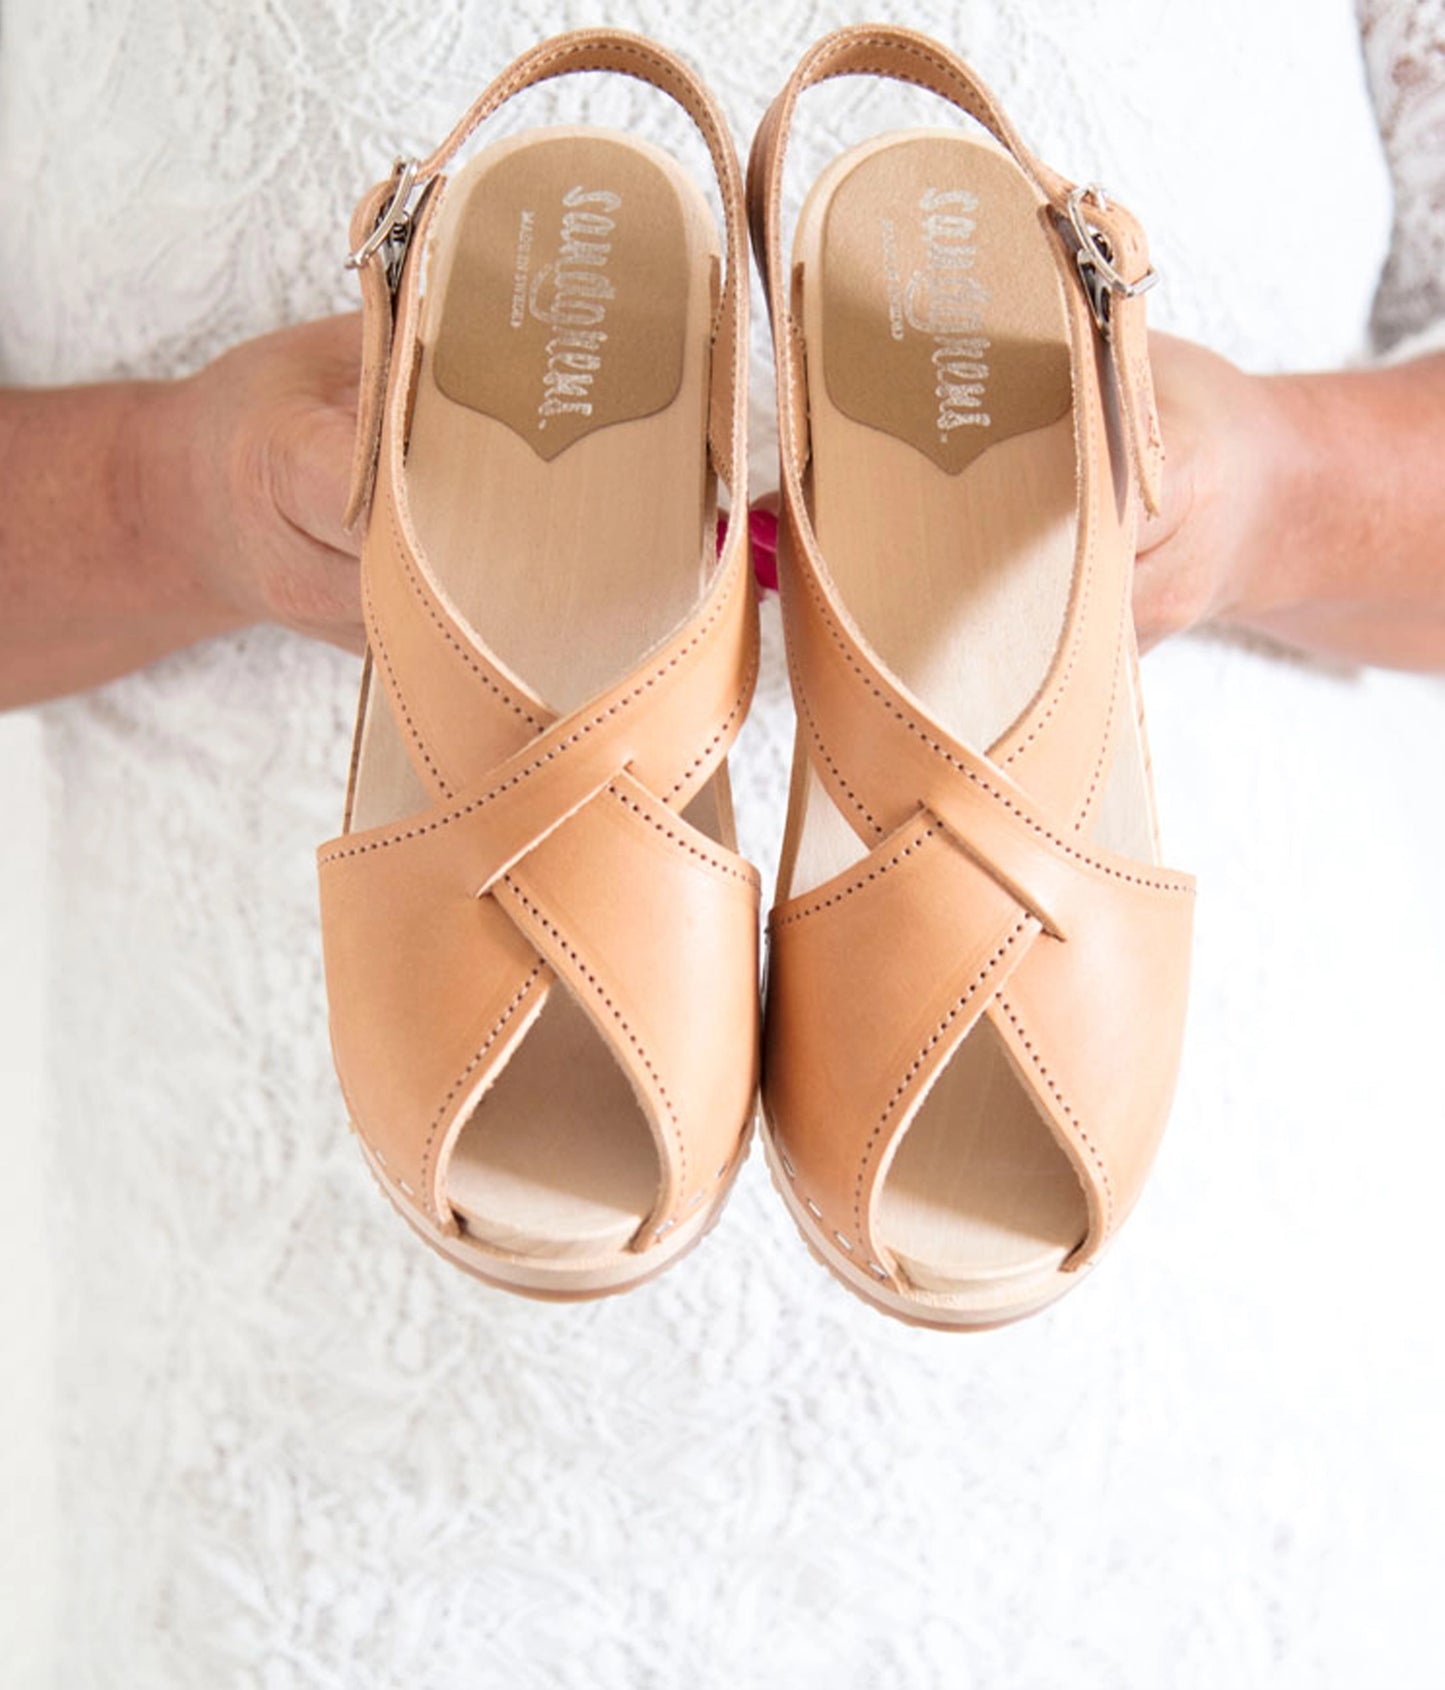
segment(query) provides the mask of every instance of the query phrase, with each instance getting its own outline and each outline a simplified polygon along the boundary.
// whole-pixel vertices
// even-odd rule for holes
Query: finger
[[[355,627],[329,628],[318,632],[318,637],[327,643],[344,650],[358,657],[364,656],[367,643],[365,629],[359,625]]]
[[[365,629],[359,626],[298,620],[281,624],[306,638],[346,651],[357,656],[364,656],[367,642]]]
[[[1141,655],[1150,651],[1165,638],[1167,630],[1150,620],[1142,620],[1136,616],[1136,636],[1138,649]]]
[[[325,575],[313,564],[309,574],[278,595],[278,601],[272,606],[272,619],[306,636],[358,653],[364,651],[367,636],[359,600],[358,573],[354,560],[338,559],[322,565]]]
[[[1213,601],[1210,595],[1211,575],[1192,552],[1186,536],[1148,556],[1140,556],[1134,575],[1132,606],[1141,651],[1211,618]]]
[[[336,607],[334,621],[350,627],[362,627],[363,621],[359,565],[355,556],[338,551],[328,551],[322,563],[328,588]]]
[[[1139,556],[1146,556],[1175,538],[1184,524],[1186,513],[1186,500],[1175,483],[1166,478],[1163,489],[1160,509],[1156,515],[1141,506],[1136,539],[1136,551]]]
[[[306,631],[359,626],[363,621],[359,564],[353,556],[325,546],[287,524],[288,530],[272,541],[272,554],[263,564],[256,579],[264,618]]]
[[[1138,647],[1141,653],[1150,650],[1164,638],[1169,631],[1167,607],[1162,603],[1161,582],[1162,571],[1156,566],[1152,569],[1145,564],[1135,572],[1132,608]]]
[[[354,411],[362,357],[362,316],[359,310],[314,320],[293,330],[298,343],[291,348],[292,359],[313,373],[319,385],[319,395],[336,406]]]
[[[360,554],[359,536],[343,527],[341,519],[349,494],[355,429],[352,416],[336,409],[316,404],[297,411],[279,436],[273,475],[273,495],[279,510],[295,528],[324,546],[353,558]]]

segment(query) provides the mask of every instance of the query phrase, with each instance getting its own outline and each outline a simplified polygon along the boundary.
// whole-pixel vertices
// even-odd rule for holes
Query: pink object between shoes
[[[753,507],[748,514],[749,541],[754,576],[759,592],[778,591],[777,554],[778,519],[774,512]],[[717,543],[720,551],[728,530],[727,513],[720,513],[717,522]]]

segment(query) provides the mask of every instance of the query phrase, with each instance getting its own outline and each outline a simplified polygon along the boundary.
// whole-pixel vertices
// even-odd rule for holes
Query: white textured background
[[[326,1055],[311,848],[336,827],[357,678],[349,660],[270,631],[212,644],[41,715],[51,805],[42,898],[37,775],[2,781],[6,1070],[0,1451],[0,1684],[7,1690],[824,1690],[1436,1690],[1445,1646],[1439,1590],[1445,1343],[1437,1298],[1445,1022],[1445,690],[1419,678],[1339,675],[1211,640],[1175,641],[1144,666],[1167,850],[1202,883],[1191,1021],[1177,1109],[1147,1194],[1109,1258],[1077,1293],[1025,1325],[975,1339],[900,1328],[850,1299],[810,1260],[754,1161],[715,1235],[677,1270],[626,1299],[560,1310],[488,1293],[421,1250],[380,1201],[344,1130]],[[10,274],[0,302],[4,379],[40,381],[184,370],[246,334],[352,301],[335,259],[352,200],[400,147],[429,147],[490,72],[540,34],[604,14],[685,48],[713,81],[743,139],[798,50],[855,9],[827,0],[794,6],[335,0],[198,8],[188,0],[6,0],[0,52],[0,183]],[[1389,235],[1390,198],[1347,0],[1068,0],[920,0],[876,7],[964,46],[1050,162],[1115,189],[1143,216],[1165,277],[1153,319],[1260,368],[1328,366],[1358,354]],[[737,764],[745,847],[773,859],[791,731],[771,611],[762,686]],[[532,122],[561,109],[689,145],[641,90],[578,84],[531,99]],[[884,109],[855,85],[819,93],[793,187]],[[37,911],[45,908],[51,957],[45,1122],[32,1131]],[[754,376],[761,465],[771,402],[759,325]]]
[[[45,860],[48,841],[48,798],[39,728],[28,712],[0,715],[0,792],[6,794],[0,831],[0,1130],[4,1172],[0,1184],[0,1500],[0,1683],[27,1687],[44,1683],[54,1605],[56,1562],[53,1323],[50,1277],[50,1235],[46,1220],[43,1032],[47,957]]]

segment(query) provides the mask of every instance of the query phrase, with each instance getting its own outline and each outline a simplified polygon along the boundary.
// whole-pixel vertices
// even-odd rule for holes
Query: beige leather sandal
[[[712,1226],[747,1149],[756,1090],[758,875],[736,852],[725,757],[750,701],[758,652],[744,522],[716,549],[717,476],[746,509],[747,265],[741,173],[720,109],[683,61],[639,36],[606,30],[559,35],[523,55],[493,82],[431,157],[403,163],[360,202],[351,230],[365,301],[365,356],[349,522],[365,523],[361,576],[369,643],[342,835],[317,853],[332,1047],[352,1123],[380,1186],[416,1231],[447,1258],[500,1287],[539,1296],[581,1297],[628,1289],[676,1258]],[[481,121],[522,87],[584,69],[614,71],[656,84],[685,108],[708,142],[726,214],[726,265],[704,194],[668,154],[633,137],[588,127],[534,129],[484,148],[449,180],[440,172]]]
[[[1077,1283],[1134,1205],[1165,1122],[1175,1080],[1186,994],[1194,882],[1160,866],[1130,605],[1136,495],[1156,506],[1162,457],[1149,373],[1142,293],[1152,277],[1139,225],[1098,189],[1077,189],[1031,156],[974,74],[943,46],[905,29],[859,26],[827,35],[808,51],[761,124],[750,158],[748,207],[773,319],[784,514],[779,574],[799,732],[778,896],[771,918],[763,1071],[764,1135],[776,1182],[806,1240],[834,1275],[886,1313],[937,1327],[989,1327],[1039,1309]],[[802,89],[845,73],[917,82],[969,112],[995,140],[950,127],[888,133],[836,159],[807,196],[790,261],[780,248],[780,189],[787,133]]]

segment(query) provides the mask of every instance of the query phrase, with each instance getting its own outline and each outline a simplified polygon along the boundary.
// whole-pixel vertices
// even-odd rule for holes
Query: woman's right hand
[[[361,336],[358,312],[277,331],[233,348],[188,378],[160,381],[120,381],[45,388],[0,388],[0,471],[7,493],[0,510],[0,710],[93,687],[210,637],[266,620],[359,652],[363,646],[357,539],[341,528],[352,457]]]
[[[361,341],[360,314],[350,312],[273,332],[233,347],[189,378],[148,388],[155,415],[149,433],[164,469],[151,479],[150,498],[172,508],[153,510],[154,518],[184,537],[200,590],[211,598],[218,613],[240,625],[266,620],[359,652],[364,644],[357,560],[360,540],[341,528],[353,447]],[[175,450],[167,450],[154,431],[169,430]]]

